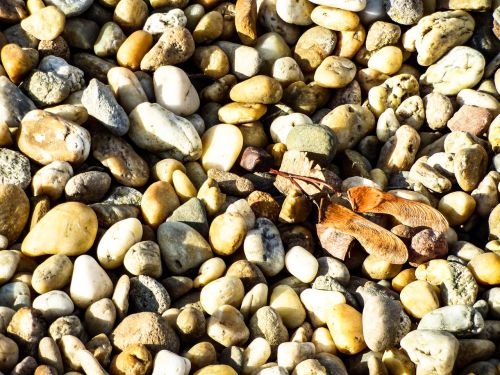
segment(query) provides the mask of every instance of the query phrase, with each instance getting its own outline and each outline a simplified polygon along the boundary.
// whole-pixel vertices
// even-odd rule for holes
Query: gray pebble
[[[62,35],[69,46],[80,49],[85,50],[93,49],[95,43],[99,34],[99,27],[97,23],[91,20],[82,18],[74,18],[66,20],[65,28]]]
[[[288,331],[284,325],[280,316],[272,307],[264,306],[259,309],[251,318],[248,325],[250,332],[250,341],[258,337],[262,337],[266,339],[270,345],[273,353],[276,353],[279,344],[288,341],[289,337]]]
[[[362,314],[363,324],[363,335],[368,348],[377,352],[385,350],[397,344],[396,340],[399,327],[399,320],[402,308],[400,303],[389,298],[381,296],[375,296],[366,299]]]
[[[462,370],[459,374],[460,375],[480,374],[481,375],[496,375],[498,374],[497,369],[497,367],[491,363],[487,361],[481,361],[469,365]]]
[[[495,351],[495,345],[492,341],[479,339],[459,339],[459,350],[455,364],[455,368],[462,368],[467,365],[476,361],[484,360],[490,358]]]
[[[65,195],[67,200],[74,201],[78,201],[84,203],[93,203],[101,200],[109,189],[111,182],[111,178],[107,173],[98,171],[87,171],[89,172],[80,173],[70,178],[66,184],[65,189]]]
[[[60,338],[66,335],[70,335],[74,336],[78,338],[83,342],[87,342],[87,335],[83,325],[79,318],[75,315],[67,315],[69,316],[64,316],[57,319],[50,325],[49,329],[49,333],[53,340],[57,342]]]
[[[400,24],[407,25],[411,25],[416,23],[423,17],[424,13],[424,8],[422,0],[384,0],[384,6],[388,16],[394,21]]]
[[[107,198],[102,202],[117,205],[130,205],[140,207],[142,199],[142,193],[139,191],[133,188],[125,186],[118,186],[113,188]]]
[[[4,30],[3,33],[8,42],[9,43],[13,43],[18,45],[23,48],[32,48],[37,49],[39,44],[39,40],[37,39],[22,28],[20,24],[16,24]]]
[[[212,169],[214,168],[208,170],[207,174],[208,178],[214,179],[218,184],[222,192],[226,194],[241,197],[245,197],[255,190],[255,188],[252,182],[246,178],[237,175],[237,174],[216,169]]]
[[[130,309],[135,312],[155,312],[161,314],[167,310],[170,306],[170,296],[164,287],[156,280],[148,276],[140,275],[141,276],[134,277],[130,279],[130,288],[129,297]]]
[[[500,320],[500,287],[495,287],[490,289],[486,292],[484,296],[487,302],[491,318],[495,319]]]
[[[28,356],[18,363],[10,373],[10,375],[29,375],[33,374],[35,370],[38,365],[36,360],[33,356]]]
[[[6,148],[0,148],[0,184],[9,184],[18,186],[23,189],[27,188],[31,181],[30,163],[27,157],[20,153]]]
[[[92,4],[94,0],[45,0],[45,5],[55,5],[68,17],[76,16],[81,14],[85,12]]]
[[[136,218],[139,216],[140,210],[139,208],[131,205],[120,205],[105,203],[94,203],[89,206],[93,209],[97,216],[99,226],[101,227],[108,228],[117,222],[132,217]]]
[[[10,307],[11,309],[17,310],[22,307],[27,307],[31,306],[31,297],[29,287],[26,283],[17,281],[12,283],[4,284],[0,289],[0,306]]]
[[[109,131],[118,136],[122,136],[128,131],[130,124],[129,119],[124,109],[117,102],[112,92],[110,87],[96,79],[92,79],[87,87],[84,91],[82,97],[82,103],[85,107],[90,115],[94,117],[102,123]]]
[[[116,23],[112,22],[108,22],[103,25],[98,36],[93,48],[96,55],[100,57],[115,56],[119,48],[126,38],[126,36],[120,27]]]
[[[23,117],[30,111],[36,109],[35,104],[14,84],[5,76],[0,76],[0,123],[6,124],[9,127],[18,127],[20,124]]]
[[[433,330],[446,331],[458,336],[467,336],[474,335],[481,332],[484,327],[484,320],[480,313],[470,306],[464,305],[455,305],[451,306],[445,306],[432,311],[424,316],[420,321],[417,329],[424,330]]]
[[[332,277],[336,280],[343,285],[348,285],[350,278],[350,274],[348,269],[343,262],[331,257],[319,257],[318,260],[319,267],[318,269],[317,276],[328,276]]]
[[[167,221],[173,221],[185,223],[200,233],[203,237],[208,237],[209,227],[206,211],[204,206],[202,202],[197,198],[193,197],[173,211],[170,217],[168,217]]]

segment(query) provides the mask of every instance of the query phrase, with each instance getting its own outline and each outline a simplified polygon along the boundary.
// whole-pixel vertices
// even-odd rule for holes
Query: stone
[[[411,240],[411,245],[409,249],[409,264],[418,265],[432,259],[445,256],[448,252],[448,246],[444,235],[431,229],[425,229],[415,234]]]
[[[346,31],[355,29],[358,25],[360,20],[357,14],[353,12],[347,10],[320,5],[320,6],[315,7],[311,14],[311,18],[314,23],[320,26],[336,31]]]
[[[416,330],[407,334],[401,341],[401,346],[408,354],[411,359],[417,366],[419,373],[447,373],[452,371],[454,363],[458,353],[459,343],[457,339],[450,333],[430,330]]]
[[[31,306],[31,295],[29,287],[26,283],[19,281],[13,281],[13,282],[5,284],[0,288],[0,306],[4,306],[17,310],[23,307],[27,307]]]
[[[119,65],[130,69],[134,71],[139,70],[142,59],[151,48],[153,44],[153,36],[147,32],[142,30],[137,30],[131,34],[128,38],[126,38],[120,46],[116,54],[117,61]]]
[[[318,262],[314,256],[302,247],[298,246],[295,246],[288,250],[285,256],[285,265],[287,270],[293,275],[303,282],[308,283],[313,281],[318,271],[319,266]]]
[[[4,70],[13,83],[19,84],[38,63],[39,59],[38,52],[32,48],[24,48],[12,43],[3,47],[0,55]]]
[[[207,46],[205,47],[200,47],[196,48],[193,58],[195,63],[202,71],[206,75],[217,79],[222,77],[229,73],[230,68],[228,56],[226,54],[220,47],[216,46]]]
[[[111,297],[113,289],[113,285],[108,275],[93,258],[87,255],[80,255],[75,261],[70,287],[70,294],[75,305],[81,308],[85,308],[97,301],[103,298]]]
[[[251,103],[272,104],[276,103],[281,99],[283,91],[280,84],[272,78],[263,75],[259,75],[250,78],[233,86],[230,91],[230,96],[233,101],[244,103]]]
[[[202,151],[201,161],[203,168],[207,171],[212,168],[219,169],[223,171],[229,171],[234,164],[243,147],[243,137],[240,131],[236,126],[228,124],[219,124],[208,129],[204,134],[202,138],[203,152]]]
[[[159,181],[150,185],[146,190],[141,201],[141,211],[146,223],[155,229],[181,204],[175,192],[174,188],[167,182]]]
[[[137,146],[152,152],[160,152],[167,157],[171,157],[180,160],[187,161],[196,160],[201,156],[202,148],[202,142],[191,122],[167,110],[158,104],[154,103],[141,103],[130,113],[130,129],[128,135]]]
[[[493,120],[493,117],[491,113],[488,109],[469,105],[463,105],[453,116],[448,122],[447,127],[453,131],[466,131],[474,135],[479,136],[487,132],[490,125]]]
[[[191,368],[191,362],[187,359],[170,351],[166,350],[160,350],[156,355],[154,359],[153,375],[164,375],[168,374],[177,375],[189,375]]]
[[[49,333],[52,339],[57,342],[64,336],[69,335],[73,336],[80,340],[86,340],[87,336],[84,328],[82,323],[79,318],[75,315],[71,315],[67,316],[64,316],[57,319],[50,325],[49,329]]]
[[[26,31],[38,39],[43,40],[53,40],[59,36],[63,32],[65,24],[65,15],[56,6],[48,6],[35,13],[21,21],[21,27]]]
[[[94,52],[97,56],[102,57],[115,56],[117,53],[120,47],[126,39],[125,35],[121,28],[114,22],[106,22],[101,28],[98,36],[94,45]]]
[[[131,344],[124,349],[121,353],[114,357],[110,368],[111,374],[122,374],[133,369],[133,374],[146,374],[152,369],[153,363],[153,357],[147,348],[142,344]]]
[[[18,137],[18,148],[27,156],[43,165],[47,165],[54,161],[66,161],[75,165],[79,165],[88,157],[90,150],[90,134],[86,129],[70,121],[65,120],[58,116],[42,110],[33,110],[23,118],[23,120]]]
[[[201,200],[197,198],[191,198],[186,202],[173,211],[171,215],[167,219],[167,221],[171,221],[182,222],[190,226],[204,236],[204,237],[208,235],[209,227],[206,210]]]
[[[34,270],[31,282],[32,287],[37,293],[42,294],[55,290],[62,289],[70,282],[73,269],[73,265],[70,259],[65,255],[61,254],[57,254],[49,257]]]
[[[1,361],[0,370],[7,372],[11,370],[18,362],[19,354],[19,349],[16,343],[11,339],[1,334],[0,337],[0,343],[1,353],[2,353],[0,357]]]
[[[363,336],[362,319],[362,314],[352,307],[346,304],[340,304],[334,305],[327,317],[327,324],[331,334],[335,339],[336,346],[339,352],[347,354],[357,354],[367,347]]]
[[[21,249],[23,253],[29,256],[36,256],[54,254],[61,254],[69,256],[74,256],[82,254],[88,251],[93,244],[96,237],[98,224],[96,216],[92,209],[82,203],[72,202],[67,202],[56,206],[47,213],[30,231],[23,241]]]
[[[225,276],[209,283],[202,290],[200,296],[200,301],[201,305],[206,312],[211,316],[220,307],[224,305],[230,305],[236,307],[240,307],[244,294],[244,289],[241,280],[235,277],[231,277]]]
[[[235,26],[239,37],[243,44],[248,45],[254,44],[257,38],[257,5],[255,1],[247,0],[240,0],[236,2],[235,9]]]
[[[120,0],[116,5],[113,15],[113,21],[119,25],[123,29],[125,33],[129,34],[137,30],[142,28],[145,23],[148,16],[148,6],[144,1],[140,0]]]
[[[210,244],[214,253],[218,255],[225,256],[233,254],[242,244],[247,232],[244,218],[240,215],[236,213],[224,213],[214,218],[210,226],[209,239]]]
[[[64,292],[59,290],[53,290],[36,297],[33,301],[33,307],[41,312],[44,318],[48,322],[52,322],[58,318],[72,314],[74,310],[74,305],[72,301],[68,295]]]
[[[190,269],[197,267],[206,260],[212,257],[212,252],[210,246],[204,238],[195,230],[188,225],[180,222],[169,222],[164,223],[159,226],[157,236],[163,259],[168,269],[174,274],[181,274]]]
[[[18,127],[20,124],[22,119],[27,113],[36,108],[33,102],[23,94],[21,90],[6,77],[0,76],[0,123],[7,125],[9,127]]]
[[[222,49],[228,57],[231,68],[231,72],[239,79],[246,79],[257,75],[262,64],[262,60],[257,50],[252,47],[225,41],[219,41],[214,44]]]
[[[160,248],[154,241],[141,241],[131,246],[125,255],[123,263],[127,271],[134,275],[146,275],[155,278],[159,278],[162,273],[162,266]]]
[[[149,178],[149,169],[146,162],[137,154],[130,144],[120,137],[113,135],[106,131],[100,131],[92,134],[92,153],[93,157],[100,161],[104,166],[108,168],[115,180],[121,184],[131,187],[139,187],[145,185]]]
[[[329,56],[333,53],[337,43],[337,36],[335,32],[324,27],[316,26],[306,30],[300,37],[294,49],[294,58],[304,73],[311,72],[315,70],[327,56]]]
[[[96,79],[92,79],[87,87],[84,91],[82,97],[82,102],[89,114],[97,119],[112,133],[119,136],[124,135],[129,129],[130,124],[129,119],[124,109],[117,102],[109,86],[105,85]]]
[[[118,325],[110,335],[110,339],[114,347],[120,350],[124,350],[132,344],[140,344],[145,345],[148,350],[152,353],[156,353],[162,350],[168,350],[174,352],[178,352],[179,346],[179,339],[174,331],[170,326],[165,318],[156,313],[150,312],[142,312],[129,315]]]
[[[455,95],[463,89],[471,88],[477,84],[483,75],[485,64],[485,59],[479,52],[469,47],[459,46],[452,49],[433,65],[429,66],[427,70],[420,78],[420,84],[444,95]],[[463,64],[465,58],[468,62],[467,66]],[[460,80],[455,80],[455,77],[460,77]],[[444,80],[442,74],[446,74]]]
[[[273,223],[269,219],[263,218],[258,218],[256,221],[256,228],[248,232],[244,242],[244,250],[247,260],[259,266],[266,276],[273,276],[280,272],[283,269],[285,261],[285,257],[283,245],[277,229]]]
[[[418,330],[430,330],[445,331],[459,337],[475,335],[481,332],[484,327],[484,321],[480,313],[472,307],[465,305],[454,305],[439,308],[423,316],[418,325]]]
[[[198,110],[200,103],[196,89],[191,83],[186,73],[180,68],[173,66],[162,66],[155,71],[154,76],[154,85],[157,102],[165,108],[179,116],[185,116],[190,115]]]
[[[245,324],[243,315],[234,307],[230,305],[223,305],[216,309],[207,320],[207,333],[210,338],[222,345],[226,347],[242,345],[248,340],[249,334],[249,330]]]
[[[107,72],[112,68],[116,66],[115,64],[109,61],[96,56],[93,54],[83,52],[79,52],[72,55],[72,62],[85,73],[86,76],[90,78],[95,78],[104,83],[107,82]]]
[[[401,265],[392,264],[384,259],[378,258],[371,253],[363,262],[362,267],[362,271],[365,276],[375,280],[381,280],[390,279],[394,277],[399,273],[401,269]]]
[[[207,187],[210,187],[216,183],[222,192],[226,194],[241,197],[247,197],[255,188],[254,183],[245,177],[239,176],[235,173],[227,172],[223,170],[215,168],[210,168],[207,172],[208,180]],[[209,211],[214,211],[212,214],[216,213],[214,209],[212,209],[208,203],[207,199],[203,199]],[[200,188],[199,196],[201,197],[202,188]]]
[[[324,163],[330,162],[334,157],[337,150],[337,137],[334,131],[330,130],[331,128],[325,125],[306,124],[294,127],[290,130],[286,139],[287,150],[295,150],[307,152],[310,157]]]
[[[125,111],[129,113],[140,104],[149,100],[139,80],[133,72],[125,68],[117,67],[109,70],[107,77],[112,90],[118,101]]]
[[[209,365],[199,370],[194,373],[196,375],[237,375],[237,372],[229,366],[225,365]]]
[[[26,8],[26,4],[24,2],[17,0],[7,0],[0,8],[0,19],[2,22],[13,23],[18,22],[22,19],[28,17],[28,12]]]
[[[385,74],[391,75],[399,71],[403,62],[403,55],[401,51],[398,47],[392,46],[385,46],[377,50],[372,53],[368,61],[368,67],[379,71]]]
[[[62,35],[67,43],[71,47],[78,48],[84,50],[88,50],[93,49],[94,43],[96,42],[99,32],[99,25],[95,22],[91,20],[83,18],[71,18],[66,21],[66,24]]]
[[[456,192],[452,192],[447,194],[440,199],[438,206],[439,211],[445,216],[451,226],[458,225],[462,224],[468,220],[473,213],[475,209],[476,205],[475,200],[468,194],[464,192],[458,191]]]
[[[279,345],[277,355],[277,361],[278,365],[288,371],[292,371],[297,366],[304,361],[313,358],[315,354],[315,348],[313,344],[308,342],[295,342],[286,342]]]
[[[392,347],[397,344],[400,325],[400,317],[402,310],[400,303],[389,298],[381,296],[374,296],[367,299],[364,305],[362,317],[363,325],[363,334],[367,347],[375,352],[379,352]]]
[[[7,333],[19,346],[20,351],[28,355],[35,355],[37,351],[38,343],[46,334],[46,323],[40,311],[34,309],[30,307],[21,307],[13,316],[7,328]]]
[[[3,284],[9,280],[13,276],[17,269],[20,259],[20,255],[14,251],[2,250],[0,253],[0,283]]]
[[[450,99],[446,96],[437,92],[433,92],[423,97],[425,109],[425,116],[430,128],[434,130],[438,130],[444,128],[449,120],[452,116],[454,112],[453,106]]]
[[[500,283],[499,281],[498,270],[500,266],[500,256],[497,254],[492,252],[488,252],[483,254],[479,254],[473,257],[467,265],[477,282],[484,285],[496,285]],[[491,291],[494,289],[490,289],[490,293]]]
[[[439,301],[438,296],[432,285],[425,281],[421,280],[417,280],[408,284],[402,289],[400,294],[401,302],[406,312],[411,316],[415,318],[420,319],[427,314],[436,309],[439,308]]]
[[[53,5],[59,9],[68,17],[78,16],[83,13],[92,5],[92,0],[75,1],[77,0],[45,0],[46,4]]]
[[[405,25],[411,25],[417,23],[421,19],[424,14],[424,8],[422,0],[414,0],[407,2],[400,0],[384,0],[384,7],[389,17],[394,21],[400,24]]]
[[[154,312],[161,314],[167,310],[170,306],[170,296],[164,287],[156,280],[146,275],[140,275],[130,279],[129,303],[131,312]]]
[[[278,346],[289,339],[288,331],[284,325],[280,316],[272,307],[264,306],[259,309],[251,318],[249,322],[250,336],[252,340],[258,337],[264,338],[269,344],[273,353],[276,353]]]
[[[342,151],[348,148],[352,148],[366,135],[375,128],[375,118],[369,110],[359,105],[351,104],[346,104],[335,108],[320,120],[320,124],[328,126],[335,134],[338,142],[337,151]]]
[[[269,306],[273,308],[280,316],[285,326],[290,329],[298,328],[305,320],[306,316],[306,311],[303,306],[298,295],[291,287],[284,285],[278,285],[273,290],[270,297],[270,302]]]
[[[69,61],[71,56],[70,55],[69,47],[67,43],[62,36],[58,36],[58,37],[51,41],[41,40],[38,46],[38,50],[40,58],[44,59],[43,58],[51,55],[65,59],[67,61]]]
[[[175,321],[175,326],[177,330],[181,336],[181,338],[187,341],[194,341],[199,339],[206,334],[206,322],[204,314],[202,311],[194,307],[188,307],[179,312]]]
[[[276,2],[276,10],[280,18],[284,21],[290,24],[307,26],[312,23],[310,16],[314,6],[307,1],[301,1],[293,3],[289,0],[281,0]]]
[[[329,88],[341,88],[346,86],[354,79],[356,72],[356,68],[353,62],[343,57],[329,56],[323,60],[317,69],[314,76],[315,81],[321,86]]]
[[[370,27],[367,33],[366,40],[366,47],[368,51],[374,51],[382,47],[390,45],[394,45],[398,42],[401,35],[401,29],[399,25],[387,22],[379,21],[375,21]]]
[[[22,189],[26,189],[31,181],[31,174],[29,161],[25,156],[18,152],[5,148],[0,148],[0,184],[5,185],[13,185],[18,186]]]
[[[189,30],[181,26],[174,26],[168,28],[162,35],[158,41],[145,55],[141,62],[141,70],[150,71],[154,71],[160,67],[166,65],[174,65],[185,62],[193,55],[195,48],[195,43]]]
[[[92,171],[81,173],[70,178],[67,182],[65,188],[65,196],[68,201],[78,201],[84,203],[94,203],[99,201],[102,199],[109,189],[111,184],[111,178],[106,172]]]
[[[256,121],[260,119],[266,112],[267,109],[265,105],[261,104],[256,104],[242,103],[232,102],[221,107],[218,112],[218,116],[219,120],[229,124],[243,124]]]
[[[140,221],[135,218],[130,218],[119,221],[111,226],[102,236],[97,247],[97,257],[101,265],[106,269],[112,269],[120,267],[123,263],[124,256],[130,248],[141,240],[143,233],[143,229]]]

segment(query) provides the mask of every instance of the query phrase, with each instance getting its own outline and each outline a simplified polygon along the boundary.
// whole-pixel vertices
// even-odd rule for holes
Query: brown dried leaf
[[[354,211],[364,213],[375,213],[388,214],[394,217],[401,223],[412,227],[425,226],[440,232],[446,232],[449,227],[447,220],[439,211],[426,204],[401,198],[389,193],[384,192],[367,186],[357,186],[348,190],[347,194]]]
[[[320,224],[331,227],[336,230],[354,237],[368,253],[384,259],[392,264],[404,264],[408,258],[408,251],[404,243],[396,236],[382,227],[377,225],[337,203],[330,202],[324,210]]]

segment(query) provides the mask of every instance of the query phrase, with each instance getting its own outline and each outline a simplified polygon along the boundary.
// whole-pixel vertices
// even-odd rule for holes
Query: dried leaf
[[[368,253],[384,259],[392,264],[404,264],[408,258],[408,251],[404,243],[396,236],[382,227],[377,225],[337,203],[330,202],[324,210],[320,224],[329,226],[343,233],[354,237]]]
[[[440,232],[446,232],[449,227],[447,220],[439,211],[428,205],[423,203],[409,200],[366,186],[358,186],[348,190],[347,194],[354,211],[365,213],[375,213],[388,214],[394,217],[401,223],[412,227],[425,226]]]

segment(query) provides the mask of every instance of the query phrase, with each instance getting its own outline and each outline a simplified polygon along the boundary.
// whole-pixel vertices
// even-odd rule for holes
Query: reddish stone
[[[487,132],[490,125],[493,120],[493,116],[489,110],[485,108],[467,105],[463,105],[447,123],[448,128],[453,131],[465,131],[477,136],[481,136]]]

